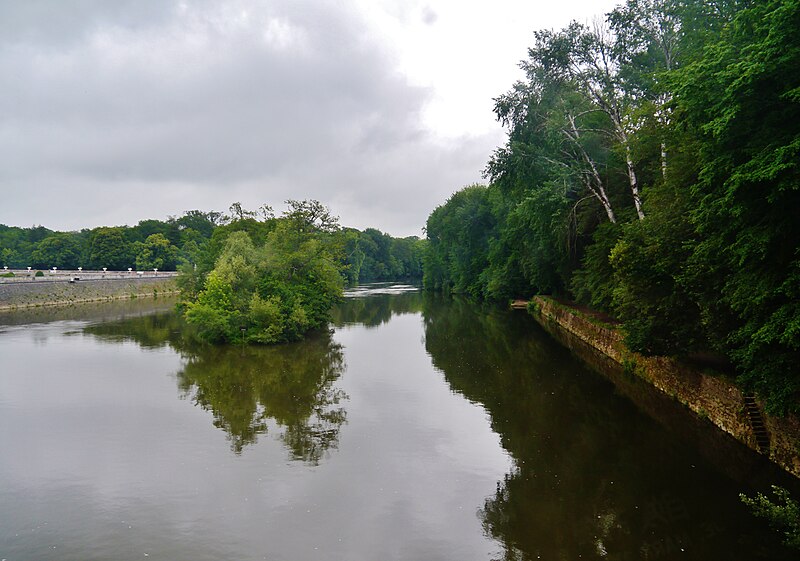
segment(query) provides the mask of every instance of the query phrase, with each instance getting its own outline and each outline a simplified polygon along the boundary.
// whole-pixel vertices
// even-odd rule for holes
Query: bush
[[[336,247],[328,233],[311,230],[297,219],[280,219],[274,230],[268,234],[264,246],[256,247],[246,232],[234,232],[227,239],[223,250],[194,301],[187,304],[185,316],[190,323],[197,326],[199,337],[209,342],[231,342],[269,344],[301,339],[307,331],[321,327],[328,321],[331,307],[341,297],[344,281],[341,262],[336,254]]]
[[[743,494],[739,495],[743,503],[750,507],[754,515],[766,519],[772,527],[784,535],[784,544],[795,549],[800,549],[800,504],[790,497],[789,493],[786,489],[773,485],[773,494],[776,499],[775,503],[768,497],[760,493],[752,498]]]

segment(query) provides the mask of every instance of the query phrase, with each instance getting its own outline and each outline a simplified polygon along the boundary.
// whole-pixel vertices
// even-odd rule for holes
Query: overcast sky
[[[362,228],[372,226],[395,235],[420,235],[429,212],[462,186],[477,182],[493,149],[504,142],[504,131],[494,119],[491,101],[523,76],[517,65],[525,55],[535,29],[564,27],[571,19],[586,21],[613,8],[613,0],[500,0],[467,2],[456,0],[330,0],[3,0],[0,7],[0,223],[20,226],[43,225],[60,231],[105,225],[134,224],[145,218],[162,219],[192,209],[225,211],[234,200],[251,209],[266,203],[281,211],[285,198],[316,198],[331,207],[344,225]]]

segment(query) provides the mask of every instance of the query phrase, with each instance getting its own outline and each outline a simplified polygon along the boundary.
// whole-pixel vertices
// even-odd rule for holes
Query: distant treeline
[[[490,185],[465,187],[432,213],[427,222],[428,245],[424,285],[495,300],[541,293],[561,295],[612,314],[623,322],[630,348],[644,353],[678,355],[710,351],[730,358],[745,388],[764,397],[773,412],[800,411],[800,0],[629,0],[591,26],[574,23],[559,31],[538,31],[522,66],[527,77],[495,100],[495,114],[508,129],[508,141],[494,152],[485,170]]]
[[[246,231],[256,245],[262,243],[278,222],[268,206],[255,211],[246,210],[238,203],[234,203],[227,213],[191,210],[178,217],[169,217],[166,221],[151,219],[143,220],[134,226],[101,227],[69,232],[54,231],[42,226],[24,228],[0,225],[0,267],[44,269],[55,267],[62,269],[94,269],[125,270],[130,269],[175,271],[182,265],[210,272],[231,232]],[[343,250],[338,254],[344,265],[343,272],[348,283],[400,280],[420,280],[422,276],[422,247],[425,241],[416,237],[396,238],[370,227],[362,231],[351,228],[341,228],[331,234]]]

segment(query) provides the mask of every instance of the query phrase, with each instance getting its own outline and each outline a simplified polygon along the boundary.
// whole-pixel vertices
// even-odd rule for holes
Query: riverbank
[[[0,312],[43,306],[59,306],[85,302],[92,302],[165,295],[180,293],[174,276],[158,276],[152,277],[105,278],[98,279],[62,280],[43,280],[7,283],[0,284]]]
[[[612,360],[618,366],[616,370],[635,375],[653,385],[753,450],[762,454],[796,477],[800,477],[800,420],[792,416],[780,418],[767,415],[758,399],[748,408],[745,395],[731,380],[717,373],[701,370],[668,357],[649,357],[630,351],[623,343],[623,333],[617,328],[548,297],[535,297],[527,308],[546,329],[552,332],[554,326],[569,333],[596,352]],[[765,431],[759,427],[759,421],[763,421]]]

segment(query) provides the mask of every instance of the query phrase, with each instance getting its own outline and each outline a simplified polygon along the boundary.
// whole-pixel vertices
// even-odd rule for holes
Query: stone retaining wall
[[[745,411],[742,392],[732,381],[722,376],[704,372],[667,357],[648,357],[628,350],[623,341],[623,335],[619,330],[588,318],[577,311],[545,297],[534,297],[531,308],[533,315],[541,322],[553,321],[560,327],[622,366],[624,370],[638,376],[685,405],[755,451],[759,450],[753,430]],[[800,420],[795,417],[780,418],[768,416],[763,409],[763,403],[758,403],[770,436],[769,459],[794,475],[800,478]]]
[[[57,305],[137,297],[145,297],[166,294],[173,294],[178,292],[174,277],[170,278],[145,278],[135,278],[92,280],[79,280],[71,283],[66,280],[60,281],[37,281],[6,283],[0,284],[0,311],[39,306]]]

